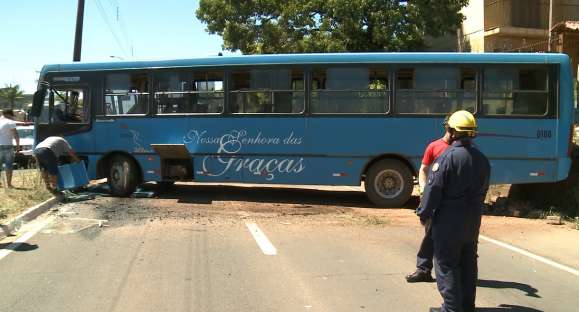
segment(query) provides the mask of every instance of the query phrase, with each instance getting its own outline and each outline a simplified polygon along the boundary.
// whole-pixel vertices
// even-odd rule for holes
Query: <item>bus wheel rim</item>
[[[115,163],[112,168],[111,181],[113,185],[117,187],[121,187],[124,183],[123,182],[123,176],[125,175],[123,163]]]
[[[376,177],[374,181],[374,187],[378,195],[386,199],[392,199],[398,197],[402,192],[404,187],[403,178],[401,174],[395,170],[387,169],[380,172]]]

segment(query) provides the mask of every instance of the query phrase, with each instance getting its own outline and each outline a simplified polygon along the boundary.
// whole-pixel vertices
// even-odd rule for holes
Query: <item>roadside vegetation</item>
[[[26,209],[32,206],[42,202],[50,198],[51,194],[46,190],[40,174],[37,169],[27,169],[25,170],[17,170],[13,171],[13,179],[12,183],[15,188],[9,189],[5,188],[5,177],[3,172],[2,177],[2,187],[0,187],[0,224],[17,215]]]

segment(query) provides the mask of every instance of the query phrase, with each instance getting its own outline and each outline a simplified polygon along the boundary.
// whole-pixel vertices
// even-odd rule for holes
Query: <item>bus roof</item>
[[[95,63],[76,63],[45,65],[40,74],[50,72],[73,71],[89,71],[135,69],[216,66],[265,65],[306,64],[321,64],[382,63],[386,64],[391,63],[497,63],[561,64],[568,66],[570,60],[566,54],[552,53],[331,53],[321,54],[284,54],[252,55],[217,56],[187,59],[171,60],[103,62]]]

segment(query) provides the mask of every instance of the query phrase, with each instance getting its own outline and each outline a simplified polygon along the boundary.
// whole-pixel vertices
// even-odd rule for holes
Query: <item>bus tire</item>
[[[376,206],[388,208],[401,207],[408,201],[412,193],[413,187],[413,177],[411,172],[407,165],[398,160],[392,159],[385,159],[377,162],[370,167],[366,174],[365,183],[365,190],[368,197]]]
[[[112,196],[126,197],[132,194],[136,189],[138,182],[138,168],[134,161],[129,157],[122,155],[117,155],[112,157],[109,165],[108,182]]]

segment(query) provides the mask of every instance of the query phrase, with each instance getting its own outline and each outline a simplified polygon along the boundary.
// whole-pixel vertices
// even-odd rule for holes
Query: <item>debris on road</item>
[[[548,224],[557,225],[561,225],[563,224],[562,219],[563,218],[559,215],[550,215],[546,217]]]

